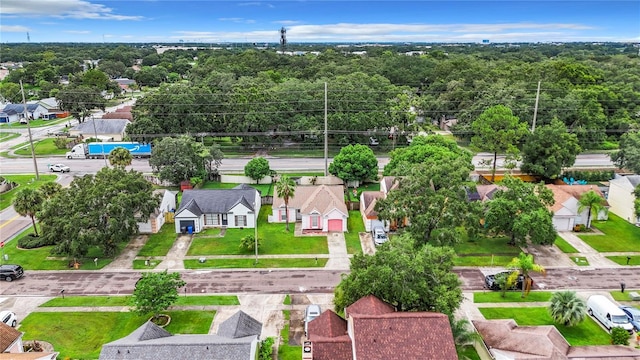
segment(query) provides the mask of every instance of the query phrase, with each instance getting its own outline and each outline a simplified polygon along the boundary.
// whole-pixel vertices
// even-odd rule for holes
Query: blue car
[[[640,310],[634,307],[628,306],[620,306],[620,307],[626,314],[629,319],[630,322],[633,326],[636,332],[640,331]]]

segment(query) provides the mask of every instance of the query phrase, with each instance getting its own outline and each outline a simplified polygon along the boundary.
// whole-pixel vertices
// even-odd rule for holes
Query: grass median
[[[184,267],[187,269],[204,269],[243,268],[323,268],[326,264],[328,260],[327,258],[319,258],[316,260],[313,258],[259,258],[258,263],[255,262],[255,258],[244,258],[240,259],[208,259],[203,263],[194,259],[184,260]]]
[[[533,302],[548,302],[552,296],[552,292],[536,291],[532,291],[523,299],[521,291],[507,291],[503,297],[501,291],[496,291],[494,292],[478,292],[474,293],[474,303],[510,303]]]
[[[98,307],[121,306],[127,306],[131,305],[132,296],[67,296],[64,298],[59,297],[50,300],[39,307]],[[222,305],[240,305],[238,297],[234,295],[205,295],[201,296],[180,296],[173,306],[199,306]]]

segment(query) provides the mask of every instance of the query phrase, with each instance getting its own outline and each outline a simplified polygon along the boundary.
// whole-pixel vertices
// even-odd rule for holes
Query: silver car
[[[304,328],[305,336],[308,336],[308,323],[318,317],[321,313],[321,309],[319,305],[314,304],[307,306],[307,307],[305,311],[304,324]]]
[[[55,164],[50,166],[50,171],[53,172],[60,172],[64,173],[65,172],[69,172],[70,170],[69,166],[67,166],[63,164]]]

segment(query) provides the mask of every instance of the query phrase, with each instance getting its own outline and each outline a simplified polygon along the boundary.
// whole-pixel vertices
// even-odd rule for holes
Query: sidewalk
[[[605,254],[598,252],[588,245],[572,232],[560,232],[557,234],[571,245],[578,251],[580,256],[584,256],[588,260],[589,264],[589,268],[610,268],[619,267],[619,265],[605,257]]]

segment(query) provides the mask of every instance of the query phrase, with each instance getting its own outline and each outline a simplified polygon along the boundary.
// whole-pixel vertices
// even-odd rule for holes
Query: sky
[[[288,43],[323,42],[374,43],[379,42],[478,43],[488,39],[491,43],[525,42],[640,42],[640,0],[606,1],[586,0],[578,1],[534,0],[467,1],[457,0],[440,1],[430,0],[400,1],[359,0],[287,1],[282,0],[262,1],[186,0],[1,0],[0,5],[0,42],[5,43],[25,42],[150,43],[160,42],[185,43],[195,42],[214,43],[242,42],[257,43],[279,43],[281,27],[285,28]]]

